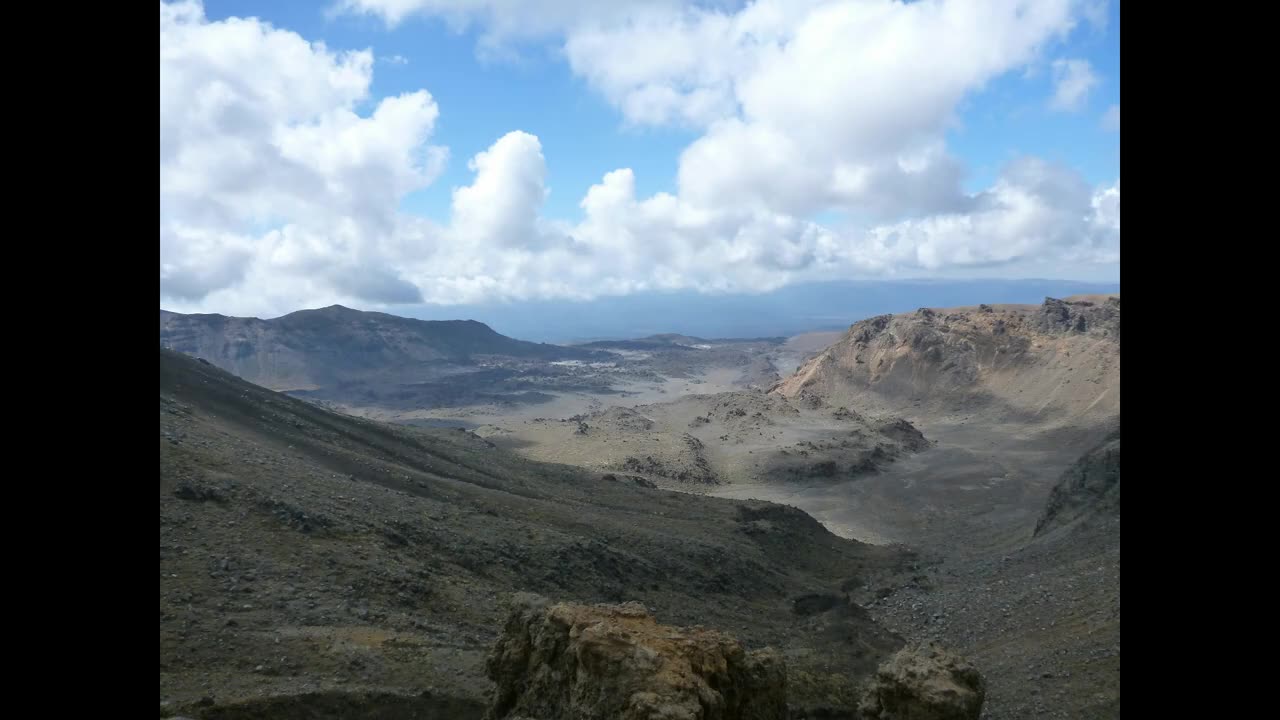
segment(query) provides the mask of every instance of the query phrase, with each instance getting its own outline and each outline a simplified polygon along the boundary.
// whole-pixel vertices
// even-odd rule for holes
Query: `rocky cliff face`
[[[486,719],[533,718],[540,720],[768,720],[786,717],[786,670],[779,654],[769,649],[747,652],[735,638],[712,629],[663,627],[638,603],[615,605],[552,604],[539,596],[517,594],[512,612],[486,666],[497,687]]]
[[[1120,510],[1120,431],[1118,427],[1112,434],[1069,469],[1053,489],[1035,529],[1035,535],[1041,535],[1058,526],[1066,525],[1079,518],[1086,516],[1118,517]]]
[[[1047,298],[1032,323],[1037,330],[1046,334],[1084,334],[1100,337],[1113,337],[1118,343],[1120,336],[1120,297],[1110,297],[1100,303],[1089,301],[1070,301]]]
[[[922,308],[913,313],[878,316],[853,324],[843,338],[770,390],[782,396],[900,412],[917,409],[922,413],[984,412],[992,419],[1024,422],[1067,421],[1113,417],[1119,413],[1120,303],[1118,296],[1103,299],[1070,301],[1048,298],[1039,306],[986,306],[941,310]]]

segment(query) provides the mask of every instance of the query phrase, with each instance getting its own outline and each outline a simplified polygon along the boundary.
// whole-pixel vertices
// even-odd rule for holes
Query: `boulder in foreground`
[[[976,669],[965,660],[933,643],[905,647],[882,665],[866,689],[860,710],[865,720],[977,720],[980,716],[985,696],[985,683]]]
[[[633,602],[619,605],[554,604],[538,596],[520,593],[486,667],[497,686],[487,719],[534,718],[541,720],[772,720],[786,717],[786,669],[779,655],[770,649],[747,652],[735,638],[717,631],[698,628],[677,628],[658,624],[643,606]]]

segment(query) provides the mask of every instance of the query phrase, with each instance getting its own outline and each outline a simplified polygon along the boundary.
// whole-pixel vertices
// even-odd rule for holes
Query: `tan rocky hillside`
[[[563,462],[607,473],[620,473],[640,477],[656,484],[685,489],[733,483],[835,481],[868,475],[928,446],[928,439],[909,423],[893,415],[866,416],[844,407],[807,407],[786,398],[753,391],[688,396],[669,402],[624,408],[615,407],[565,419],[537,418],[521,428],[523,437],[537,440],[521,448],[528,457],[551,462]],[[491,435],[500,444],[505,441],[501,433]]]
[[[913,313],[879,316],[855,323],[838,342],[804,364],[795,374],[771,388],[772,393],[809,401],[898,412],[914,409],[917,415],[979,413],[994,421],[1013,420],[1038,424],[1088,423],[1118,415],[1120,399],[1120,296],[1090,296],[1063,300],[1047,298],[1042,305],[1003,305],[940,309],[922,308]]]

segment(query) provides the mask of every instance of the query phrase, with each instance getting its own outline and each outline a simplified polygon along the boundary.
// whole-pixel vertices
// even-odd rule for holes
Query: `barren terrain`
[[[799,607],[823,607],[805,624],[820,635],[849,620],[814,598],[847,596],[896,637],[936,638],[972,661],[988,680],[987,718],[1055,717],[1110,718],[1119,716],[1119,297],[1089,296],[1033,304],[935,308],[857,321],[845,332],[762,339],[712,340],[674,335],[595,343],[565,350],[504,344],[506,354],[466,355],[308,388],[282,387],[316,404],[371,419],[416,427],[405,431],[501,457],[576,466],[570,485],[593,482],[586,494],[608,506],[588,512],[604,558],[635,541],[628,533],[643,526],[672,539],[718,530],[681,525],[658,531],[652,525],[719,516],[719,505],[687,505],[677,521],[667,508],[636,526],[626,519],[649,503],[704,503],[689,494],[739,501],[769,501],[799,508],[864,554],[856,581],[816,571],[793,585],[813,590],[746,590],[757,569],[717,574],[735,599],[773,593],[768,601],[747,600],[737,611],[698,590],[708,553],[646,578],[608,574],[609,560],[594,561],[592,582],[547,583],[517,570],[532,557],[547,557],[546,573],[569,561],[555,532],[533,529],[519,559],[503,565],[506,550],[476,558],[449,597],[487,602],[460,610],[430,607],[473,630],[441,630],[468,653],[460,667],[477,668],[493,604],[506,586],[583,599],[642,599],[674,621],[729,629],[749,644],[779,642],[786,624],[771,614],[785,595]],[[400,674],[389,688],[336,670],[329,687],[396,694],[416,685]],[[476,699],[471,669],[456,684],[434,676],[424,679],[451,698]],[[799,668],[825,663],[812,636],[788,644]],[[896,641],[868,628],[871,645],[857,672]],[[416,638],[410,612],[383,623]],[[362,557],[350,569],[382,566],[386,549]],[[367,511],[397,517],[400,494]],[[534,509],[521,523],[571,522]],[[824,684],[801,669],[801,698]],[[277,491],[282,499],[310,486],[297,478]],[[444,662],[438,649],[424,649],[411,662]],[[263,679],[237,677],[246,693],[260,692]],[[316,647],[342,647],[330,630]],[[240,458],[219,460],[235,476]],[[225,602],[209,608],[210,618],[229,611]],[[162,499],[166,451],[162,408]],[[640,568],[661,564],[641,553]],[[494,528],[501,538],[525,529]],[[481,569],[496,562],[501,578]]]
[[[695,497],[564,466],[537,463],[515,456],[464,430],[399,427],[345,416],[247,383],[205,363],[162,349],[160,360],[160,686],[162,715],[227,718],[479,716],[491,687],[482,670],[512,592],[530,591],[578,602],[637,600],[673,623],[721,628],[753,647],[771,646],[781,651],[791,671],[790,700],[800,710],[848,707],[868,674],[904,641],[876,625],[844,595],[869,577],[911,575],[912,553],[841,539],[798,510],[765,503]]]

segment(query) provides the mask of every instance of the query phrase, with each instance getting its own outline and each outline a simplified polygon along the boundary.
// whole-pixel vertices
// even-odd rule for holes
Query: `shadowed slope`
[[[873,547],[835,537],[809,516],[788,506],[688,496],[612,481],[573,468],[532,462],[498,449],[468,432],[422,430],[353,419],[253,385],[205,363],[161,349],[160,383],[161,696],[174,701],[169,707],[200,716],[199,697],[211,696],[218,708],[273,696],[318,697],[317,693],[414,695],[429,688],[441,702],[480,703],[489,688],[482,664],[502,620],[501,598],[523,590],[580,602],[638,600],[676,623],[723,628],[753,647],[770,644],[782,651],[795,674],[793,701],[805,706],[852,702],[861,679],[901,644],[843,595],[870,571],[895,572],[911,561],[900,549]],[[796,598],[829,597],[821,612],[797,613]]]

